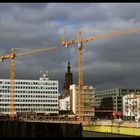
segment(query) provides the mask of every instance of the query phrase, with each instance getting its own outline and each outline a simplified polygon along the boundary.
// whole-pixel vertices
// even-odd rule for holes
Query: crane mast
[[[15,66],[15,63],[14,58],[15,57],[11,58],[10,69],[10,120],[14,120],[14,83],[15,69],[14,70]],[[11,52],[12,56],[14,56],[14,50],[12,47]]]
[[[82,54],[83,44],[90,41],[94,41],[98,39],[110,38],[118,36],[126,35],[137,32],[140,32],[140,31],[139,27],[138,29],[130,29],[122,31],[118,31],[110,33],[98,35],[84,39],[81,38],[81,32],[78,32],[78,40],[72,40],[66,41],[62,40],[62,44],[64,47],[68,47],[73,44],[78,44],[77,49],[78,47],[78,83],[79,91],[78,96],[79,94],[78,99],[78,109],[79,121],[82,122],[83,122],[84,116],[84,105],[83,101],[84,97],[83,90],[83,64],[82,60],[83,62]]]
[[[10,66],[10,121],[13,121],[14,119],[14,87],[15,71],[15,60],[14,62],[15,57],[22,56],[32,55],[43,52],[48,51],[55,51],[59,49],[57,48],[53,47],[55,48],[51,48],[37,49],[30,49],[30,51],[17,53],[15,52],[14,48],[11,49],[11,53],[7,55],[4,55],[0,56],[0,60],[3,61],[6,59],[11,59]]]
[[[82,56],[82,52],[83,54],[82,49],[83,45],[82,47],[83,44],[81,42],[82,38],[81,37],[81,32],[78,32],[78,101],[79,99],[78,104],[78,111],[79,121],[82,122],[83,120],[83,108],[84,110],[83,106],[84,108],[83,103],[83,67],[82,62],[83,64],[82,59],[83,61]]]

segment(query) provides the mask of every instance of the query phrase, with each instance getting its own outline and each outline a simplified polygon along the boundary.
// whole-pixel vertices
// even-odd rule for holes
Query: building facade
[[[101,107],[102,100],[107,99],[108,97],[108,99],[112,98],[111,101],[112,99],[112,104],[110,101],[110,106],[108,106],[106,107],[110,107],[110,110],[112,107],[112,111],[117,112],[123,112],[123,96],[130,94],[134,92],[140,91],[140,89],[123,89],[115,88],[113,89],[98,91],[95,92],[95,106],[97,109],[101,109],[105,106],[105,102],[103,107],[103,103]],[[107,105],[109,103],[107,102],[106,102]]]
[[[50,114],[57,114],[58,112],[58,81],[49,80],[49,78],[45,74],[38,80],[15,80],[14,83],[14,114],[19,113],[32,112]],[[0,113],[3,114],[9,114],[10,112],[10,80],[8,79],[0,79]]]
[[[70,61],[69,63],[68,61],[67,72],[65,74],[65,78],[63,90],[64,90],[64,97],[69,96],[70,96],[70,88],[69,90],[71,84],[72,86],[73,83],[73,75],[71,71]]]
[[[70,96],[67,96],[67,97],[60,99],[59,100],[59,110],[65,110],[63,111],[68,110],[66,111],[70,110]]]
[[[95,88],[94,90],[93,86],[83,86],[83,107],[84,117],[90,117],[88,118],[94,117],[94,113],[95,109],[94,111],[95,94]],[[70,107],[73,113],[78,116],[78,97],[79,99],[78,95],[79,91],[78,93],[78,86],[74,84],[70,86]]]
[[[136,120],[140,120],[140,92],[136,92],[138,93],[134,93],[127,95],[126,94],[123,98],[123,116],[126,118],[130,118],[130,119],[134,118]]]

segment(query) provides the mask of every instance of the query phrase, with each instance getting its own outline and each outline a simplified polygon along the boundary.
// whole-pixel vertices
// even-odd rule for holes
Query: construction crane
[[[84,110],[83,101],[83,67],[82,62],[83,64],[82,56],[83,44],[90,41],[94,41],[98,39],[111,38],[116,36],[120,36],[129,34],[137,32],[140,32],[140,29],[130,29],[122,31],[118,31],[110,33],[109,33],[98,35],[91,37],[90,37],[86,39],[82,39],[81,35],[81,31],[79,32],[78,33],[78,38],[79,39],[75,40],[64,41],[64,36],[62,39],[61,37],[61,42],[64,47],[70,47],[68,46],[74,47],[71,45],[78,44],[76,47],[77,47],[78,51],[78,85],[79,89],[78,110],[78,111],[79,120],[82,124],[84,116],[83,108]]]
[[[19,52],[19,53],[14,50],[19,50],[14,48],[11,49],[11,53],[7,55],[4,55],[0,56],[0,60],[3,61],[6,59],[11,59],[10,66],[10,121],[13,121],[14,119],[14,78],[15,72],[14,74],[15,70],[15,64],[14,60],[16,57],[23,56],[32,55],[43,52],[50,51],[55,51],[59,49],[55,47],[54,48],[50,48],[36,49],[24,49],[23,48],[24,52]]]

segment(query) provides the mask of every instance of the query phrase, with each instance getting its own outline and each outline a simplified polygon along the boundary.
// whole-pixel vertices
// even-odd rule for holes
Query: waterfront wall
[[[140,136],[140,128],[138,127],[130,127],[116,126],[111,126],[97,125],[84,125],[83,128],[83,130],[88,131],[101,132],[106,133],[110,133],[124,135],[139,136]]]
[[[89,131],[83,131],[82,136],[85,137],[131,137],[129,138],[134,137],[134,136],[127,135],[123,135],[111,133],[108,133],[104,132],[106,133],[101,132]]]
[[[26,122],[10,121],[0,121],[0,137],[82,137],[82,125],[80,124],[76,124],[58,123],[54,123],[36,122]]]

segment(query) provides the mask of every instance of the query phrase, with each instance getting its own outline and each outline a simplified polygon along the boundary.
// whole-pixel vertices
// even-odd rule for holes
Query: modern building
[[[123,89],[115,88],[113,89],[98,91],[95,92],[95,105],[96,109],[104,109],[108,110],[107,109],[111,110],[115,112],[123,112],[123,96],[130,94],[134,92],[140,91],[140,89]],[[105,100],[107,101],[102,101]]]
[[[125,95],[123,98],[123,114],[124,118],[129,119],[131,119],[140,120],[140,92],[135,92],[137,93],[128,94],[130,95]]]
[[[95,94],[95,88],[94,90],[93,86],[83,86],[83,107],[84,117],[89,118],[94,117],[94,110]],[[79,89],[77,85],[74,84],[70,86],[70,107],[73,113],[77,116],[78,116],[78,103],[79,99],[78,94],[79,94],[78,90],[79,92],[78,88]]]
[[[50,80],[49,80],[48,76],[44,74],[39,80],[16,80],[15,78],[14,85],[14,114],[19,113],[25,113],[32,112],[48,114],[58,114],[58,81]],[[10,112],[10,80],[8,79],[0,79],[0,113],[3,114],[9,114]]]
[[[64,97],[69,96],[70,96],[70,88],[69,90],[71,84],[72,86],[73,83],[73,75],[71,71],[70,61],[69,63],[68,61],[67,72],[65,74],[65,78],[63,90],[64,90]]]

